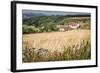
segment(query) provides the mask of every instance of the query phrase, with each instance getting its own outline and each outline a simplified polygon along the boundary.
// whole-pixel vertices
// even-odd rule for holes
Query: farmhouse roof
[[[75,26],[77,26],[77,23],[73,22],[69,22],[68,25]]]

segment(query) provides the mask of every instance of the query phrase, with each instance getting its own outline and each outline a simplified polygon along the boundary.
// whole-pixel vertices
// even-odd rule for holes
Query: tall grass
[[[29,48],[27,46],[27,44],[26,44],[24,49],[22,51],[22,60],[24,63],[27,62],[39,62],[54,61],[62,61],[67,60],[65,61],[72,60],[80,60],[91,59],[91,46],[90,41],[86,40],[82,40],[80,44],[73,45],[69,46],[67,44],[67,47],[65,46],[62,48],[63,52],[60,52],[56,50],[57,51],[51,52],[51,50],[46,50],[46,52],[42,54],[39,54],[39,51],[37,54],[35,50],[36,48],[33,47]]]

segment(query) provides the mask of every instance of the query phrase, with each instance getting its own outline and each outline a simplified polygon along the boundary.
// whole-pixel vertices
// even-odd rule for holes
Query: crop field
[[[91,33],[89,29],[77,29],[75,30],[66,31],[62,32],[58,31],[54,32],[49,32],[37,33],[27,34],[23,34],[23,39],[22,44],[23,42],[22,57],[23,59],[22,60],[24,63],[29,62],[39,62],[54,61],[62,61],[67,60],[65,61],[74,60],[82,60],[91,59],[91,46],[90,42],[91,42],[90,38],[91,34],[89,33]]]

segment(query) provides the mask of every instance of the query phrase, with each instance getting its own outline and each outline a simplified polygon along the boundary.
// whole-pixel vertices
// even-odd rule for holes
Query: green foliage
[[[76,19],[65,16],[59,16],[61,15],[57,16],[34,16],[28,19],[23,19],[23,34],[36,33],[44,32],[48,32],[57,31],[58,29],[57,30],[57,25],[68,25],[68,23],[73,21],[80,24],[81,25],[80,28],[83,29],[90,29],[90,19],[88,19],[86,18],[85,20],[81,18],[82,19]]]
[[[35,33],[39,32],[38,33],[42,31],[40,29],[33,26],[28,26],[24,25],[22,29],[23,30],[23,34]]]

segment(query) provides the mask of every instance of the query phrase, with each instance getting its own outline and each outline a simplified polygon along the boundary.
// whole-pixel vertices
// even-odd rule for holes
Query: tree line
[[[36,33],[47,32],[58,31],[57,25],[68,25],[68,22],[72,20],[70,19],[71,20],[67,19],[70,17],[68,16],[69,17],[65,16],[57,15],[53,15],[51,16],[34,16],[28,19],[23,19],[23,25],[22,30],[23,28],[23,34]],[[89,23],[88,25],[89,21],[87,20],[86,24],[85,22],[85,27],[90,27]],[[84,28],[83,24],[82,27],[83,28]],[[77,20],[76,22],[78,22]]]

